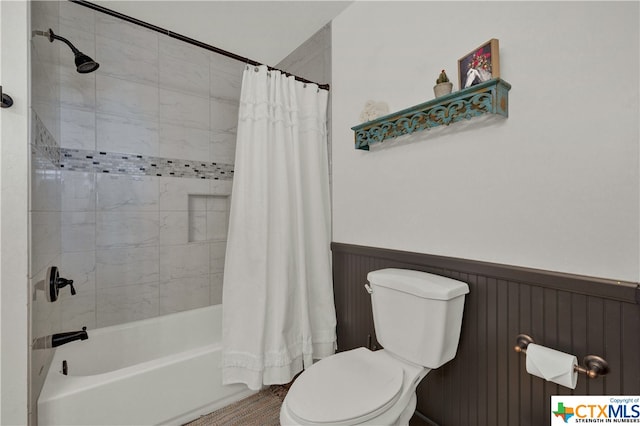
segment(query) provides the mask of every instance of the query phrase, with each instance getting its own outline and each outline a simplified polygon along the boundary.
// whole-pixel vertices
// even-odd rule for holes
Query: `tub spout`
[[[55,334],[51,335],[51,346],[54,347],[60,346],[73,341],[78,340],[84,340],[88,339],[88,335],[85,327],[83,327],[81,331],[67,332]]]

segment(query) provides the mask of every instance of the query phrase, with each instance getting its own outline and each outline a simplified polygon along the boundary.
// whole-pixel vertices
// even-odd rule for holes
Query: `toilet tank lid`
[[[449,300],[469,292],[469,288],[466,283],[430,273],[412,270],[389,268],[369,272],[367,278],[373,286],[380,286],[411,294],[423,298],[442,300]]]

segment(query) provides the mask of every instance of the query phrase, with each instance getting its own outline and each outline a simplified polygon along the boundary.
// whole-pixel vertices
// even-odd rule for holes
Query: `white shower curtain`
[[[336,323],[330,263],[330,209],[326,122],[328,92],[312,84],[304,84],[264,66],[247,66],[244,72],[240,104],[235,167],[223,287],[223,384],[243,383],[256,390],[264,385],[287,383],[313,360],[334,354],[336,338]]]

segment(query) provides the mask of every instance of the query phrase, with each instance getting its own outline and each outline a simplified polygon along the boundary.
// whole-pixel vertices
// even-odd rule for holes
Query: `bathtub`
[[[221,332],[222,304],[89,331],[89,340],[71,342],[57,348],[38,401],[38,425],[131,425],[182,424],[255,393],[243,385],[221,385]],[[67,361],[68,375],[62,374],[63,360]]]

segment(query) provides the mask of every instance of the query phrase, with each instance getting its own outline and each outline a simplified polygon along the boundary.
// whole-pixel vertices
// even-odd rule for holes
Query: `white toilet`
[[[466,283],[440,276],[412,270],[384,269],[370,272],[367,277],[372,286],[364,285],[372,296],[372,308],[377,339],[385,349],[373,352],[363,347],[340,353],[319,361],[301,374],[292,385],[281,407],[280,420],[282,425],[350,425],[361,424],[384,425],[406,425],[414,413],[416,404],[416,387],[431,369],[437,368],[454,358],[457,350],[463,313],[465,295],[470,291]]]

